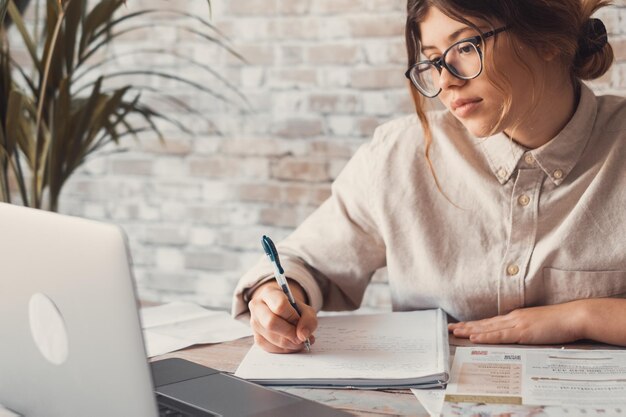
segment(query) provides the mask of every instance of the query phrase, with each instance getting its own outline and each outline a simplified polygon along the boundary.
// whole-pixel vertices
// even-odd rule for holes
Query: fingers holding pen
[[[279,296],[274,296],[267,299],[268,307],[276,314],[282,317],[295,326],[295,330],[298,342],[305,343],[308,351],[310,345],[315,341],[310,339],[318,324],[316,312],[313,308],[302,301],[302,292],[298,291],[299,296],[294,297],[297,305],[292,305],[283,293]]]
[[[268,283],[257,290],[249,304],[249,308],[251,315],[250,323],[255,336],[255,342],[266,351],[278,353],[285,353],[299,351],[304,348],[304,342],[308,335],[312,344],[313,341],[310,336],[317,327],[317,320],[315,310],[306,304],[299,302],[299,307],[302,313],[302,318],[296,312],[280,289],[272,283]]]
[[[300,342],[303,342],[308,339],[312,345],[315,340],[313,334],[317,328],[318,324],[317,318],[317,314],[314,308],[304,303],[300,303],[299,306],[302,314],[299,318],[296,328],[296,333],[297,337]]]
[[[268,306],[262,299],[253,299],[249,304],[251,315],[250,322],[255,338],[255,342],[265,350],[272,352],[278,352],[283,353],[301,350],[301,343],[297,338],[294,325],[288,321],[272,312]]]
[[[254,342],[260,347],[264,350],[271,353],[293,353],[298,351],[302,349],[301,347],[291,347],[287,348],[276,344],[276,341],[271,341],[267,339],[262,335],[255,332],[254,335]]]

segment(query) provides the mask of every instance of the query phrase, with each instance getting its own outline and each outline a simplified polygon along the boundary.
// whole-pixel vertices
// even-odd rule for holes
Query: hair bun
[[[578,50],[577,55],[583,59],[591,56],[602,50],[608,42],[608,37],[605,25],[600,19],[594,18],[590,18],[585,24],[582,29],[582,32],[578,42]]]

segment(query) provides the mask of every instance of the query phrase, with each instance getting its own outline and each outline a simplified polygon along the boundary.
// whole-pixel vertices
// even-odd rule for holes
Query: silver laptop
[[[347,416],[344,412],[282,392],[259,386],[213,369],[182,360],[173,359],[156,362],[149,366],[144,348],[126,242],[121,229],[113,225],[0,203],[0,404],[26,417],[78,417],[121,416],[126,417],[187,416],[317,416]]]

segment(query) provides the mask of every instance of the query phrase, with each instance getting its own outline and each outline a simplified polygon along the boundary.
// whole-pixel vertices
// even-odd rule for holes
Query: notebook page
[[[272,354],[264,351],[257,346],[253,346],[238,368],[235,375],[247,379],[341,380],[347,378],[358,378],[382,380],[390,379],[413,378],[441,373],[442,353],[440,349],[440,310],[426,310],[424,311],[387,313],[370,315],[347,315],[323,317],[319,318],[319,326],[315,333],[315,343],[309,352],[304,351],[293,354]]]

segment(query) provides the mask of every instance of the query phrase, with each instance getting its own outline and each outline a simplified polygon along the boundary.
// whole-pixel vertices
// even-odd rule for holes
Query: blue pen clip
[[[266,254],[270,260],[272,262],[276,265],[280,274],[284,274],[284,269],[283,269],[279,259],[278,253],[274,244],[272,240],[267,236],[263,234],[262,241],[262,245]]]

